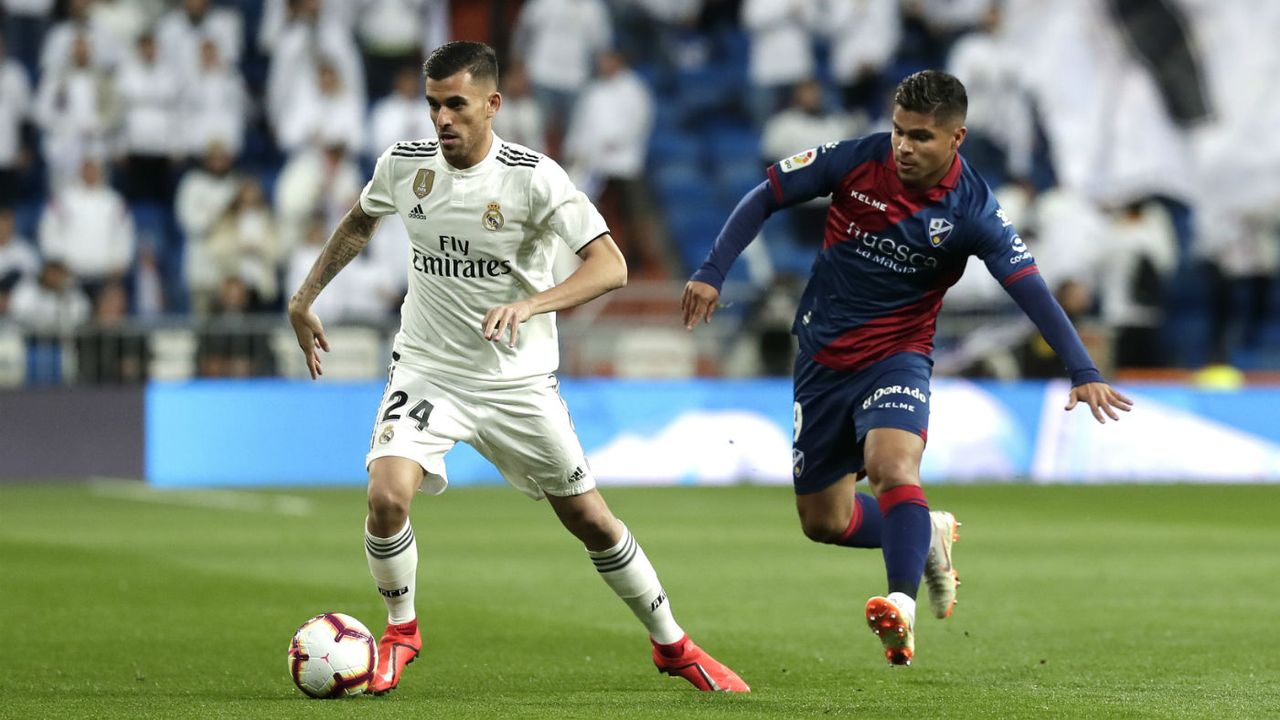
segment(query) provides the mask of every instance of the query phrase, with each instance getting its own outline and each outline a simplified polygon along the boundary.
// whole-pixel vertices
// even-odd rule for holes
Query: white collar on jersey
[[[468,168],[462,169],[454,168],[444,157],[442,152],[440,156],[440,160],[450,174],[455,176],[459,175],[464,176],[477,173],[487,166],[497,155],[503,143],[500,137],[491,131],[491,145],[485,157],[479,162]]]

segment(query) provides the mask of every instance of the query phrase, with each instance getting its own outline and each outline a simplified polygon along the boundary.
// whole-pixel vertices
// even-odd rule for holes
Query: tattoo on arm
[[[365,214],[358,201],[346,215],[345,215],[326,243],[303,283],[294,296],[294,301],[309,306],[334,277],[361,252],[370,240],[377,225],[379,219]]]

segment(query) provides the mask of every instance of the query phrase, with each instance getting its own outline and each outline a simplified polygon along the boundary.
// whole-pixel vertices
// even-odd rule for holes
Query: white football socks
[[[415,618],[414,599],[416,591],[416,572],[418,561],[418,552],[411,524],[407,519],[403,528],[392,537],[384,538],[374,536],[368,531],[366,519],[365,541],[366,556],[370,572],[387,607],[389,623],[396,624],[407,622]]]
[[[891,592],[886,598],[896,605],[903,613],[907,615],[912,626],[914,627],[914,619],[916,615],[916,600],[905,594],[900,592]]]
[[[655,642],[662,644],[670,644],[679,641],[685,634],[673,617],[670,606],[655,570],[642,549],[627,528],[623,525],[623,536],[615,546],[603,551],[587,551],[605,583],[624,601],[646,628]]]

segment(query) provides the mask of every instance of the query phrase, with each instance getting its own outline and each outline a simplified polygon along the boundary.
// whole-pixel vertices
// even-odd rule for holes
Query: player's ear
[[[952,142],[953,146],[952,149],[953,151],[957,150],[963,142],[967,135],[967,127],[960,125],[954,132]]]
[[[502,97],[499,91],[495,91],[490,93],[487,99],[486,116],[491,119],[498,111],[502,103]]]

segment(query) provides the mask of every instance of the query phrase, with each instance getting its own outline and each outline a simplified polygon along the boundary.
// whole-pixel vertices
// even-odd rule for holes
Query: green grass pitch
[[[811,544],[799,532],[789,488],[607,488],[604,495],[642,543],[664,581],[678,619],[701,645],[734,668],[754,687],[749,696],[706,695],[654,671],[644,631],[598,578],[579,545],[559,527],[548,507],[504,488],[455,489],[438,498],[419,497],[413,515],[421,556],[417,598],[427,646],[398,689],[386,697],[314,702],[302,696],[287,678],[286,648],[294,627],[318,611],[346,611],[380,632],[384,609],[368,578],[361,541],[362,490],[165,492],[122,483],[0,486],[0,717],[7,718],[808,718],[1239,718],[1280,716],[1280,486],[941,486],[928,490],[933,507],[952,509],[965,525],[954,555],[964,582],[952,620],[919,619],[915,667],[889,668],[860,615],[866,597],[884,591],[880,554]]]

